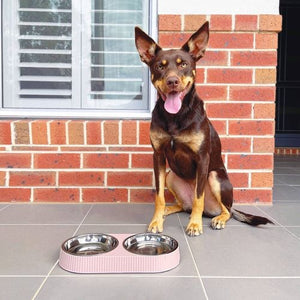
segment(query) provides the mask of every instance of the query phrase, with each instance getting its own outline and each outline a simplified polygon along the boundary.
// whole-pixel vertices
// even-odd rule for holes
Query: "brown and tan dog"
[[[141,60],[150,67],[152,82],[158,93],[158,99],[152,114],[152,118],[150,130],[150,137],[154,153],[153,157],[156,187],[155,212],[147,231],[152,232],[162,232],[164,219],[166,215],[182,211],[190,211],[191,215],[186,231],[189,236],[195,236],[202,233],[202,214],[212,217],[211,227],[215,229],[222,229],[231,216],[242,222],[253,225],[273,223],[264,217],[254,216],[232,209],[233,199],[233,191],[221,155],[221,144],[218,134],[209,120],[204,109],[203,102],[196,93],[195,85],[196,63],[200,58],[204,56],[209,36],[209,25],[207,21],[199,30],[195,32],[185,44],[179,49],[164,50],[150,37],[137,26],[135,30],[135,41]],[[175,197],[177,204],[173,206],[166,206],[164,194],[165,185]],[[168,161],[171,171],[166,175],[166,161]]]

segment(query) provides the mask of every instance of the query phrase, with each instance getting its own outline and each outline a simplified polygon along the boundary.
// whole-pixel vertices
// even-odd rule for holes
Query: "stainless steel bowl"
[[[118,241],[115,237],[105,234],[98,234],[92,233],[94,234],[85,234],[73,237],[65,241],[62,245],[62,250],[70,254],[81,256],[94,255],[108,252],[114,250],[118,245]]]
[[[123,247],[130,252],[135,254],[144,255],[158,255],[170,253],[177,249],[179,243],[175,239],[166,235],[157,234],[151,233],[142,233],[131,236],[124,240]]]

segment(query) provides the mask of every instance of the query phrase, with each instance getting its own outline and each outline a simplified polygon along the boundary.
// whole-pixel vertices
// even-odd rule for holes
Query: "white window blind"
[[[147,68],[141,64],[134,43],[134,26],[139,26],[148,32],[149,26],[150,0],[145,0],[3,0],[2,18],[3,22],[3,108],[26,109],[76,109],[89,110],[93,109],[106,110],[149,110],[149,81]]]

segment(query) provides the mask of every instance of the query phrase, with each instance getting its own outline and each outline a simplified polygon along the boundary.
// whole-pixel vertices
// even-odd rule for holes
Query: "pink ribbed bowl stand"
[[[114,237],[118,239],[118,246],[113,250],[109,252],[92,255],[75,255],[67,252],[61,247],[59,259],[59,265],[65,270],[76,273],[154,273],[167,271],[174,268],[179,264],[180,258],[179,246],[173,251],[169,253],[157,255],[145,255],[135,254],[128,251],[122,246],[125,239],[133,235],[127,234],[113,234]]]

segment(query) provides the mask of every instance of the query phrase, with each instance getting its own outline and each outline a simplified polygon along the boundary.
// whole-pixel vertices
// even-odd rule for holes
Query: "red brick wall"
[[[246,16],[216,15],[211,16],[187,15],[160,15],[159,20],[159,41],[162,47],[180,47],[193,31],[197,29],[205,20],[209,20],[211,30],[209,46],[205,57],[198,63],[197,86],[198,92],[205,102],[208,115],[220,134],[223,146],[223,156],[234,187],[234,197],[237,202],[272,202],[274,137],[275,91],[277,52],[277,34],[281,29],[281,16],[273,15],[250,15]],[[149,120],[101,120],[97,121],[77,120],[0,120],[0,202],[18,201],[29,202],[152,202],[154,194],[154,181],[152,167],[152,150],[149,144]]]

